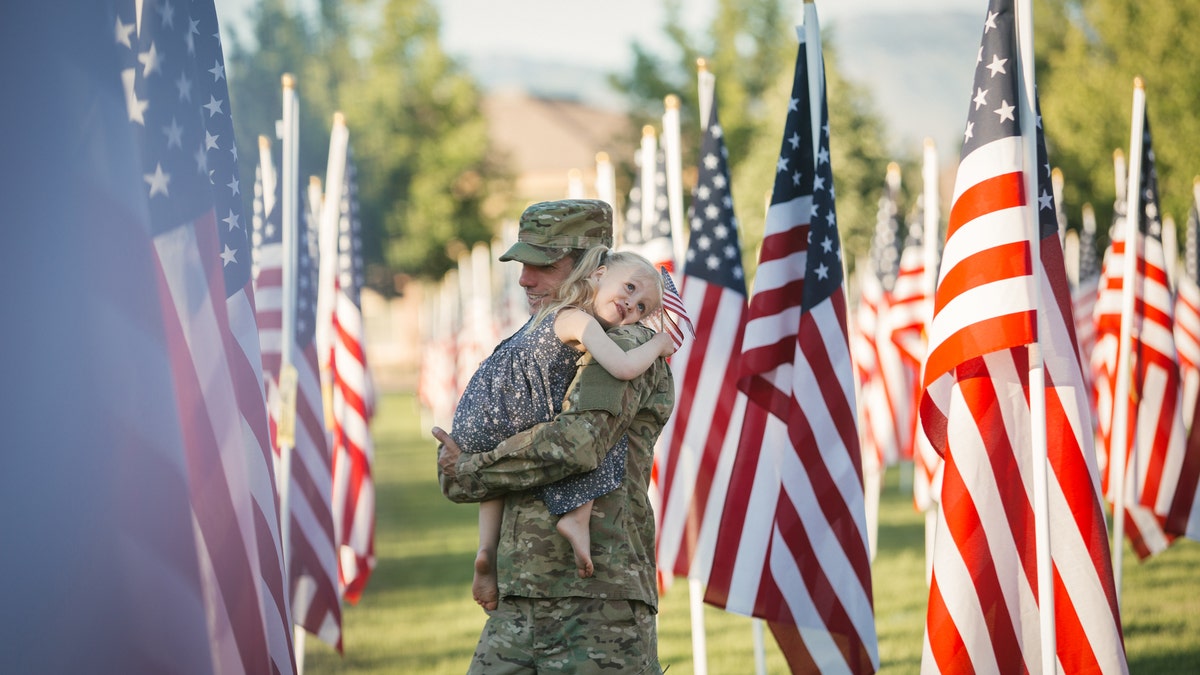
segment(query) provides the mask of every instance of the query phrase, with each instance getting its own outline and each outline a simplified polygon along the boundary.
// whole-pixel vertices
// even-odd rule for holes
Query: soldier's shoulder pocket
[[[621,396],[625,383],[612,376],[601,365],[592,362],[582,368],[578,380],[578,397],[576,408],[582,411],[604,411],[616,416],[620,412]]]

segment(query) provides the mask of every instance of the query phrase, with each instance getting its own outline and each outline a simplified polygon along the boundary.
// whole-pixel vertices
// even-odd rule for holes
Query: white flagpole
[[[1130,397],[1132,325],[1135,301],[1134,279],[1139,248],[1140,180],[1145,107],[1145,95],[1143,81],[1138,76],[1134,83],[1128,175],[1125,191],[1125,243],[1121,324],[1114,400],[1114,415],[1109,470],[1113,496],[1113,568],[1118,607],[1120,603],[1122,573],[1127,467],[1131,461],[1135,461],[1136,443],[1131,447],[1127,444],[1128,432],[1128,402]]]
[[[339,111],[333,114],[326,174],[324,184],[328,197],[323,200],[319,218],[318,242],[319,246],[317,302],[314,339],[317,349],[326,426],[331,428],[332,386],[330,379],[330,361],[332,353],[332,316],[336,302],[335,287],[338,253],[338,228],[345,175],[349,133],[343,113]]]
[[[706,128],[710,117],[715,85],[715,75],[708,71],[706,58],[697,58],[698,80],[698,90],[700,125],[702,130]]]
[[[684,229],[680,116],[680,101],[677,95],[672,94],[665,97],[664,102],[665,111],[663,118],[663,145],[666,173],[666,186],[672,243],[673,270],[682,270],[686,248]]]
[[[299,106],[294,76],[285,73],[282,77],[283,122],[281,128],[281,178],[282,262],[282,292],[279,391],[281,409],[277,430],[280,458],[280,467],[277,478],[279,494],[281,543],[283,552],[285,588],[289,587],[292,554],[290,530],[290,478],[294,438],[297,389],[297,373],[293,365],[297,295],[298,209],[300,205],[298,153]],[[298,672],[303,672],[304,629],[295,626],[290,616],[287,623],[293,627],[295,654]],[[291,602],[286,602],[289,611]]]
[[[924,277],[922,281],[926,301],[924,321],[926,326],[931,325],[933,317],[933,300],[936,290],[938,271],[938,253],[940,238],[940,201],[939,166],[936,145],[933,139],[928,137],[924,140],[922,173],[923,185],[922,216]],[[940,502],[940,498],[931,500],[931,505],[925,511],[925,577],[927,585],[931,582],[934,551]]]
[[[651,219],[657,217],[656,205],[657,189],[655,184],[657,144],[656,133],[652,125],[644,125],[641,143],[641,164],[640,171],[641,193],[641,222],[642,234],[640,241],[644,242],[649,239],[651,232]]]
[[[1177,232],[1175,222],[1170,215],[1164,215],[1162,219],[1162,229],[1161,234],[1165,260],[1165,269],[1167,276],[1168,287],[1173,297],[1176,287],[1176,280],[1178,260],[1177,241]]]
[[[1019,71],[1020,128],[1024,147],[1024,193],[1028,195],[1026,207],[1034,288],[1036,294],[1039,340],[1030,346],[1029,383],[1031,422],[1032,466],[1038,599],[1040,626],[1041,664],[1043,673],[1056,673],[1056,644],[1053,567],[1051,552],[1048,485],[1049,479],[1044,361],[1040,341],[1048,322],[1044,318],[1046,311],[1040,300],[1043,281],[1040,252],[1040,235],[1037,179],[1040,168],[1037,155],[1037,120],[1034,65],[1032,0],[1020,0],[1016,4],[1016,19]]]
[[[753,618],[752,622],[753,642],[754,648],[753,650],[757,675],[766,675],[767,671],[766,666],[764,623],[763,619]]]

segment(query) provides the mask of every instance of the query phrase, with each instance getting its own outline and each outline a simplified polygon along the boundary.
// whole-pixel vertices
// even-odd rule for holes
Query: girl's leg
[[[504,499],[494,499],[480,503],[479,514],[479,547],[474,564],[474,576],[472,586],[473,599],[488,612],[495,610],[498,604],[498,591],[496,567],[496,553],[499,541]]]
[[[577,575],[581,578],[587,578],[592,576],[594,572],[593,562],[590,553],[590,520],[593,502],[589,501],[579,507],[562,515],[559,519],[556,526],[559,533],[566,538],[573,548],[575,561],[577,568]]]

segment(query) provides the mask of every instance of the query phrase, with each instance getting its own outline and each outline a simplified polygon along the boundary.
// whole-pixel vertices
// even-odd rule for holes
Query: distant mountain
[[[826,27],[846,77],[871,91],[876,112],[886,117],[893,151],[919,155],[924,137],[934,138],[942,157],[957,157],[970,96],[981,27],[979,14],[967,11],[875,14],[842,18]],[[627,107],[623,97],[608,85],[606,70],[506,54],[472,54],[461,57],[469,70],[488,91],[519,89],[538,97],[562,99],[619,111]]]

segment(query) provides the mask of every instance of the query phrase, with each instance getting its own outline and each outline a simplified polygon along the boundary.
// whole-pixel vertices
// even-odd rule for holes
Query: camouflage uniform
[[[626,383],[616,379],[587,356],[569,390],[563,411],[556,419],[513,436],[488,453],[460,455],[454,480],[440,476],[443,491],[453,502],[473,502],[500,496],[506,497],[498,555],[499,609],[489,618],[469,672],[659,672],[653,616],[658,605],[654,552],[655,522],[647,491],[655,443],[674,406],[674,385],[666,359],[659,359],[645,373]],[[595,501],[590,527],[595,575],[584,580],[577,577],[571,545],[555,530],[556,519],[528,489],[595,468],[624,432],[628,435],[629,445],[625,483]],[[654,333],[641,325],[614,328],[608,334],[626,350],[647,341]]]

